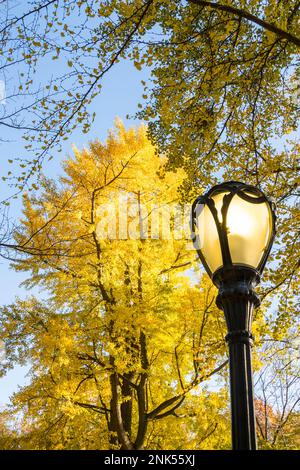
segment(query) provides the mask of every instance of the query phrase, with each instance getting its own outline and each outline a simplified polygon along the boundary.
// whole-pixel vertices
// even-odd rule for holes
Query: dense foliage
[[[281,196],[295,190],[298,147],[297,143],[291,143],[284,152],[273,143],[275,138],[284,138],[297,127],[297,118],[299,114],[299,5],[297,0],[268,1],[246,0],[215,2],[196,0],[119,0],[113,1],[95,0],[81,1],[37,0],[33,2],[1,2],[0,12],[2,20],[0,46],[2,56],[0,72],[6,84],[6,105],[1,110],[0,122],[3,128],[23,134],[28,152],[23,154],[20,175],[16,168],[8,174],[21,189],[27,184],[29,175],[39,170],[44,159],[54,155],[53,151],[78,126],[87,133],[95,116],[90,116],[89,105],[101,90],[103,77],[121,60],[131,60],[138,70],[147,66],[151,71],[151,81],[145,84],[144,102],[139,105],[142,118],[149,120],[151,134],[162,151],[166,151],[172,166],[184,165],[189,178],[184,190],[190,191],[191,184],[200,180],[212,180],[221,169],[227,176],[233,172],[256,183],[266,182],[271,185],[275,182],[282,187]],[[46,75],[49,60],[57,64]]]
[[[169,448],[228,448],[230,444],[226,381],[226,353],[222,315],[214,305],[215,292],[207,278],[197,273],[198,284],[192,275],[193,255],[183,239],[100,239],[97,235],[99,205],[109,202],[119,209],[120,195],[128,195],[133,232],[140,206],[151,212],[151,204],[190,203],[194,195],[215,182],[234,179],[257,185],[277,203],[277,238],[259,292],[263,302],[255,317],[257,390],[257,426],[261,448],[299,448],[299,398],[295,391],[299,383],[299,234],[299,72],[299,2],[295,0],[244,0],[213,2],[198,0],[95,0],[81,1],[37,0],[33,2],[1,2],[0,79],[6,79],[6,105],[1,107],[0,124],[11,135],[19,131],[25,140],[25,151],[4,177],[20,190],[40,190],[24,195],[24,217],[13,241],[6,217],[1,218],[0,255],[14,260],[15,269],[29,272],[27,285],[44,287],[47,299],[32,297],[1,308],[1,337],[5,344],[6,360],[2,365],[3,374],[17,362],[32,364],[30,385],[15,395],[11,418],[6,412],[1,415],[1,446],[7,448]],[[121,60],[132,60],[137,70],[147,67],[151,73],[137,115],[148,123],[148,128],[126,131],[120,122],[105,144],[95,142],[64,163],[65,175],[59,183],[31,176],[39,174],[45,159],[52,157],[76,127],[88,132],[95,116],[89,114],[89,105],[101,90],[103,77]],[[51,79],[41,73],[51,60],[58,66],[51,68]]]

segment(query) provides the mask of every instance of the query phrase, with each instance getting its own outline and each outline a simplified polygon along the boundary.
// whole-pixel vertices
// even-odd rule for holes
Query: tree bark
[[[132,381],[134,374],[131,372],[124,374],[124,378],[121,385],[122,399],[126,399],[121,405],[121,414],[125,432],[127,433],[129,438],[131,439],[132,414],[132,406],[133,390],[131,386],[130,381]]]
[[[120,445],[122,450],[133,450],[134,447],[124,427],[121,412],[119,401],[119,391],[118,393],[119,385],[119,378],[117,372],[113,371],[110,376],[111,394],[112,394],[110,403],[111,411],[111,428],[113,432],[116,432],[117,436],[117,440]],[[111,365],[114,369],[114,359],[111,355],[110,360]]]

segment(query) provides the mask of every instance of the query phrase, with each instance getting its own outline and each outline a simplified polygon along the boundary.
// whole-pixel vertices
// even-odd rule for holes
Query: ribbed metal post
[[[232,428],[232,446],[233,450],[256,450],[255,410],[254,410],[253,387],[251,357],[252,337],[251,330],[253,310],[259,305],[259,300],[253,289],[254,285],[258,281],[256,272],[250,269],[244,268],[233,271],[229,270],[220,270],[217,274],[216,283],[219,287],[219,294],[217,298],[217,304],[224,312],[228,330],[226,338],[229,349],[230,379],[231,408]]]
[[[243,331],[239,332],[237,331],[232,334],[227,335],[227,340],[229,347],[230,379],[231,407],[232,431],[232,446],[233,450],[256,450],[256,445],[255,416],[254,410],[253,391],[251,357],[251,338]]]

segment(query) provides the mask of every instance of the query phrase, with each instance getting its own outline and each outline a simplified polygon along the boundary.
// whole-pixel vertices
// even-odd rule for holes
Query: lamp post
[[[253,309],[259,306],[260,302],[254,290],[255,286],[260,282],[260,276],[263,270],[275,236],[275,214],[273,204],[258,188],[238,182],[230,181],[213,187],[205,194],[197,198],[192,205],[191,223],[193,244],[204,267],[219,291],[216,300],[216,305],[224,311],[228,332],[226,338],[229,348],[232,442],[232,449],[237,450],[256,450],[255,416],[254,407],[251,359],[251,350],[253,338],[251,332]]]

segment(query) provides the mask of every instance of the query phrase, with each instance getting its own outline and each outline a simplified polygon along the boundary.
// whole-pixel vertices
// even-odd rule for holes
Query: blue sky
[[[79,149],[95,138],[105,140],[108,130],[113,127],[115,118],[119,117],[124,121],[125,125],[138,124],[138,121],[126,120],[126,114],[134,115],[137,110],[137,103],[142,100],[143,88],[140,81],[149,78],[149,71],[137,71],[131,63],[123,61],[116,65],[104,79],[102,91],[92,104],[90,110],[96,112],[96,118],[89,133],[83,135],[80,129],[74,131],[69,140],[65,142],[63,152],[50,162],[46,163],[44,170],[47,176],[56,177],[61,174],[60,163],[65,156],[72,154],[71,146],[74,142]],[[9,263],[0,259],[0,305],[12,303],[17,295],[22,298],[31,294],[19,285],[25,278],[24,274],[15,272],[9,268]],[[18,366],[7,374],[5,378],[0,379],[0,407],[9,401],[9,396],[26,382],[26,375],[28,368]],[[0,147],[2,158],[2,172],[5,164],[12,154],[22,150],[22,144],[18,135],[14,135],[15,142],[2,143]],[[21,213],[21,197],[14,201],[10,210],[10,217],[17,220]],[[6,184],[1,181],[1,200],[8,191]],[[50,73],[50,67],[43,72]]]

